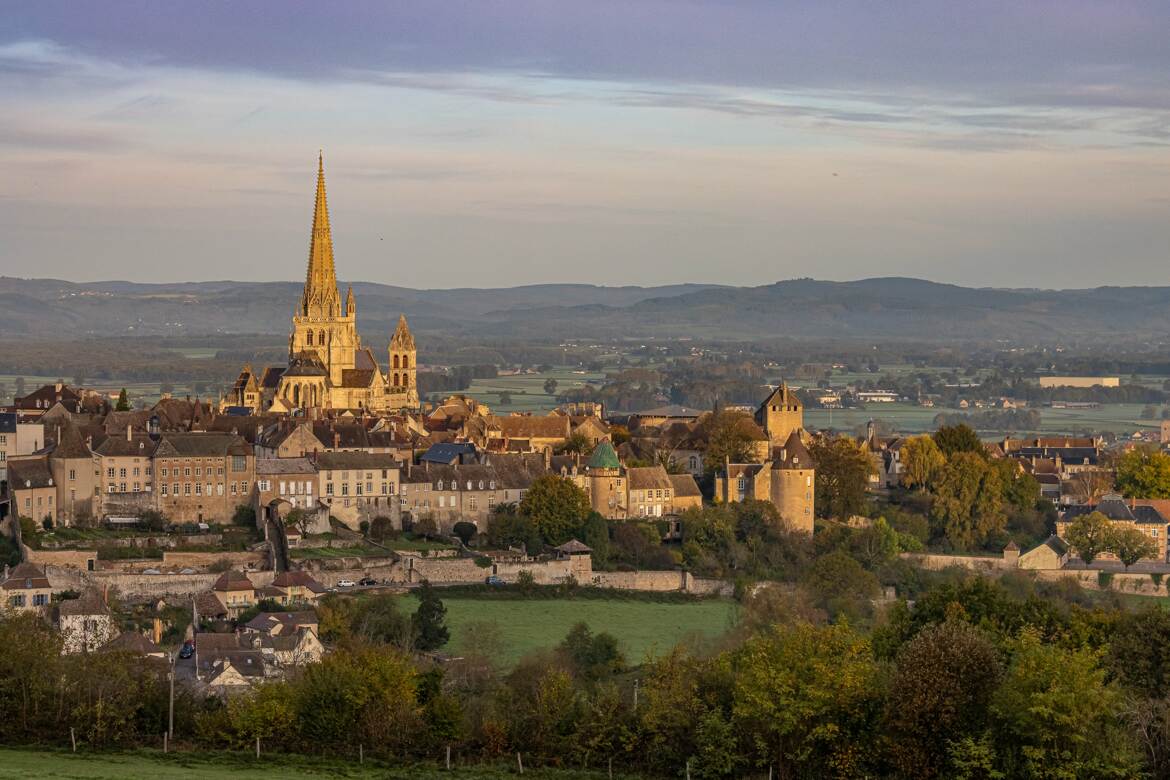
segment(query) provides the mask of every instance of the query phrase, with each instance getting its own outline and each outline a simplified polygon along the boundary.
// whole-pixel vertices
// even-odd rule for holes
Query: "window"
[[[469,510],[473,511],[477,511],[477,497],[473,495],[469,497],[468,506],[469,504]]]
[[[200,496],[198,495],[202,495],[202,483],[195,483],[195,495]]]
[[[127,483],[123,482],[122,482],[120,483],[119,484],[119,492],[123,493],[127,492]]]
[[[18,595],[15,595],[10,598],[10,602],[11,606],[16,607],[24,607],[26,602],[25,601],[25,597],[22,593]]]
[[[244,471],[246,466],[246,460],[244,456],[240,455],[232,455],[231,467],[234,472]]]
[[[363,495],[363,485],[360,481],[355,484],[355,494],[359,496]]]
[[[119,471],[119,476],[120,478],[124,478],[127,476],[127,472],[126,468],[120,468]]]
[[[349,486],[348,483],[344,482],[341,485],[341,495],[346,496],[349,494],[348,491]]]
[[[168,476],[168,470],[165,466],[161,468],[160,474],[163,478]]]
[[[162,483],[160,489],[161,495],[166,496],[168,495],[168,486],[166,483]]]
[[[230,484],[230,492],[232,496],[237,495],[238,485],[235,481]]]
[[[332,482],[326,484],[326,495],[332,496],[334,493],[334,487]]]
[[[172,485],[172,494],[177,497],[180,493],[180,488],[178,482],[174,482]]]
[[[76,472],[74,469],[70,469],[68,475],[68,479],[71,481],[75,481],[76,477]]]
[[[489,483],[489,489],[491,490],[495,490],[496,488],[496,482],[492,479]]]
[[[223,483],[218,483],[216,486],[216,493],[219,497],[224,495],[224,487]]]
[[[191,477],[191,470],[190,466],[185,466],[183,470],[183,475],[187,477]]]
[[[133,470],[133,476],[137,476],[136,477],[141,475],[141,471],[139,467],[134,467]]]
[[[183,487],[184,487],[184,495],[191,496],[191,483],[185,483]]]

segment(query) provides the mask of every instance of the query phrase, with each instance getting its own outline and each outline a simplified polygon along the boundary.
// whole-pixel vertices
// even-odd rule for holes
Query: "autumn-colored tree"
[[[820,516],[845,520],[852,515],[862,513],[865,508],[869,478],[875,467],[866,451],[847,435],[816,440],[810,450],[815,466],[815,503],[817,512]]]
[[[927,488],[946,464],[946,459],[941,450],[930,436],[920,435],[908,438],[902,445],[900,452],[902,471],[900,479],[902,485],[908,488],[923,490]]]
[[[734,660],[735,671],[733,721],[739,734],[764,762],[777,768],[781,777],[808,777],[817,776],[864,777],[876,756],[871,746],[882,694],[881,671],[866,640],[844,624],[818,627],[804,624],[776,629],[773,633],[749,640]]]
[[[1099,554],[1110,550],[1112,539],[1112,523],[1103,513],[1095,511],[1085,515],[1078,516],[1066,527],[1065,538],[1086,565],[1091,564]]]
[[[970,452],[985,455],[985,449],[980,439],[974,429],[964,423],[952,426],[942,426],[934,433],[932,438],[938,447],[948,458],[958,452]]]
[[[570,481],[554,474],[549,474],[537,478],[528,489],[520,505],[520,511],[531,519],[545,541],[551,544],[561,544],[569,540],[591,511],[591,505],[588,497],[583,490]]]
[[[750,416],[742,412],[726,410],[721,410],[704,418],[700,425],[699,435],[705,436],[708,445],[703,458],[704,469],[710,475],[723,468],[726,462],[737,463],[750,462],[753,458],[754,435],[758,430]]]
[[[1134,527],[1115,527],[1110,535],[1109,544],[1110,551],[1114,553],[1127,569],[1133,564],[1145,558],[1154,558],[1158,552],[1157,544],[1144,532]]]
[[[1140,498],[1170,498],[1170,455],[1151,448],[1138,448],[1126,453],[1118,459],[1116,469],[1116,487],[1125,497]]]
[[[903,776],[934,777],[945,773],[949,744],[966,736],[978,737],[986,727],[989,701],[1002,674],[995,645],[982,631],[966,623],[954,620],[928,627],[903,646],[899,653],[886,707],[885,721],[891,762]]]
[[[931,510],[931,518],[953,548],[961,551],[984,545],[992,536],[1003,532],[1007,518],[1004,508],[1004,484],[999,470],[991,465],[981,454],[968,451],[957,451],[951,456],[937,478]]]

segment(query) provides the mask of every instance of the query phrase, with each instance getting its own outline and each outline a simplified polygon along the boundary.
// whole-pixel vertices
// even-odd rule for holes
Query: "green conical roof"
[[[602,440],[596,446],[591,454],[587,464],[588,469],[620,469],[620,462],[618,456],[611,443],[607,440]]]

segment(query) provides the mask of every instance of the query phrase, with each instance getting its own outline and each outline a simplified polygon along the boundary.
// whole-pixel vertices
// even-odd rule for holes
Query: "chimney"
[[[132,425],[129,423],[127,423],[126,434],[127,441],[132,441]]]
[[[340,434],[334,431],[333,436],[333,445],[334,449],[339,448],[340,440]]]
[[[161,644],[162,628],[162,623],[161,618],[155,617],[153,621],[152,641],[157,645]]]

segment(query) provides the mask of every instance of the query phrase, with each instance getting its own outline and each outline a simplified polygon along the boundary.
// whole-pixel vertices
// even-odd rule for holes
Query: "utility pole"
[[[168,728],[168,735],[169,741],[173,741],[174,731],[174,701],[176,668],[176,654],[173,653],[171,657],[172,662],[169,677],[169,687]]]

